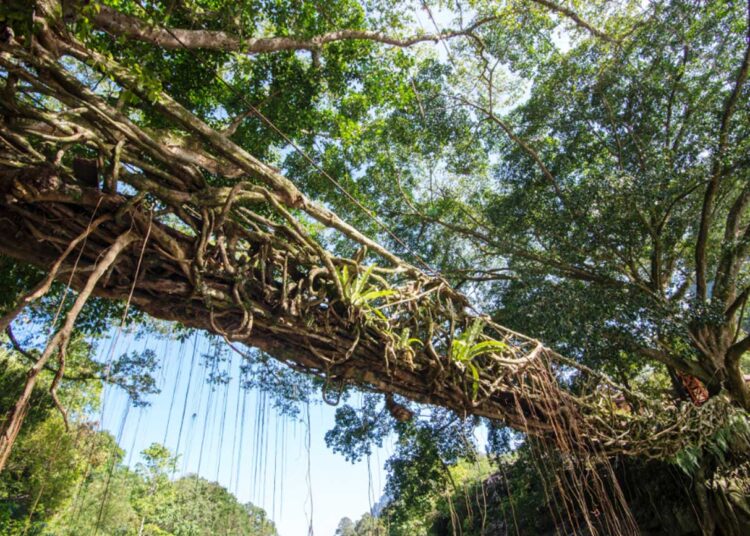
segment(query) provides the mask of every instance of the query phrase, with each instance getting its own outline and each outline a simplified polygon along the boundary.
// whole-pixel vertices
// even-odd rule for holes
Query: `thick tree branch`
[[[737,280],[744,259],[750,246],[750,239],[747,228],[743,231],[742,224],[747,215],[747,209],[750,204],[750,182],[742,190],[735,200],[727,215],[721,255],[716,270],[714,296],[727,306],[735,299]]]
[[[140,18],[125,14],[107,6],[101,6],[100,10],[92,19],[95,26],[115,36],[123,36],[136,40],[147,42],[168,50],[187,48],[224,51],[236,51],[248,54],[254,54],[301,50],[315,51],[327,44],[339,41],[352,40],[371,41],[397,47],[408,47],[425,42],[437,42],[443,39],[467,36],[480,27],[494,20],[498,17],[488,17],[480,19],[465,29],[410,36],[402,38],[375,31],[356,29],[343,29],[308,38],[286,37],[276,37],[242,38],[223,31],[199,30],[190,30],[175,28],[166,29],[159,26],[152,26]]]
[[[748,72],[750,68],[750,22],[749,20],[746,38],[747,43],[743,57],[732,91],[726,99],[720,121],[717,145],[714,155],[710,180],[705,192],[695,252],[696,292],[698,299],[705,301],[707,289],[707,246],[714,206],[724,165],[723,160],[728,143],[730,130],[730,123],[744,85],[748,77]],[[750,12],[750,3],[747,10]]]
[[[571,9],[556,3],[549,0],[531,0],[535,3],[543,6],[552,11],[572,20],[576,25],[591,33],[592,35],[609,42],[616,42],[616,39],[615,39],[603,31],[597,28],[579,16],[576,12]]]
[[[745,352],[750,351],[750,334],[734,344],[730,349],[728,353],[730,357],[730,360],[738,360]]]
[[[750,408],[750,388],[746,382],[740,364],[741,358],[746,352],[750,351],[750,335],[748,335],[732,345],[727,352],[726,364],[727,386],[739,403],[746,409]]]

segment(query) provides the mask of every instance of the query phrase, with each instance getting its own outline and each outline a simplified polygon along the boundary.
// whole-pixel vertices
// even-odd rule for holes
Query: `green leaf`
[[[479,372],[476,366],[469,362],[468,367],[471,372],[473,378],[472,391],[473,395],[473,399],[477,399],[476,398],[478,394],[479,380]]]
[[[471,347],[468,352],[468,358],[472,359],[480,355],[488,353],[497,351],[498,352],[503,351],[507,349],[507,345],[501,341],[488,340],[476,344]]]
[[[374,300],[379,298],[391,296],[397,293],[393,290],[380,290],[370,291],[366,293],[361,295],[360,299],[364,302],[370,302]]]

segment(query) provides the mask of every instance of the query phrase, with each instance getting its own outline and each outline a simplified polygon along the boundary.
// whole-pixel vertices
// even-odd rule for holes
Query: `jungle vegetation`
[[[339,407],[328,445],[355,461],[391,433],[400,446],[388,464],[387,504],[377,516],[343,525],[340,532],[447,533],[715,534],[742,535],[750,529],[749,331],[745,305],[750,295],[750,146],[750,4],[731,0],[578,1],[546,0],[399,2],[394,0],[270,1],[11,0],[0,6],[0,255],[0,323],[8,341],[0,437],[0,478],[10,478],[20,450],[34,448],[34,430],[72,442],[75,435],[58,431],[90,402],[81,381],[118,383],[137,401],[150,390],[147,360],[125,360],[114,377],[98,363],[84,363],[74,348],[108,336],[114,326],[146,331],[165,320],[175,332],[206,331],[245,356],[247,366],[275,380],[261,383],[291,411],[316,389]],[[134,473],[121,467],[123,486],[164,485],[176,498],[189,483],[156,478],[171,456],[154,445],[153,464]],[[119,515],[167,525],[175,508],[141,501],[135,491]],[[202,494],[252,528],[255,511],[197,479]],[[477,453],[474,428],[490,429],[490,453]],[[15,337],[25,319],[49,337]],[[479,515],[489,503],[513,522]],[[367,403],[354,408],[348,397],[359,389]],[[473,482],[459,472],[485,465]],[[111,443],[111,437],[92,432],[88,441]]]
[[[153,444],[142,452],[142,461],[130,467],[126,462],[126,454],[110,433],[98,430],[90,417],[97,414],[102,381],[90,372],[98,366],[89,359],[87,345],[79,341],[71,349],[71,379],[61,386],[59,395],[69,412],[69,430],[44,389],[37,390],[23,431],[0,479],[0,533],[7,536],[27,534],[50,535],[97,534],[108,535],[161,535],[232,534],[251,536],[275,536],[277,532],[263,510],[250,503],[241,505],[232,494],[218,484],[193,475],[174,478],[179,459],[161,444]],[[15,392],[13,388],[23,376],[28,364],[17,355],[2,350],[0,354],[0,381],[3,407],[8,407]]]

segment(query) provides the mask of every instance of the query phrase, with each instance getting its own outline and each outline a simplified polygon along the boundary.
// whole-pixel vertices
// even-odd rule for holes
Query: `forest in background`
[[[42,0],[3,3],[0,54],[0,221],[0,299],[6,350],[2,357],[2,474],[2,522],[15,531],[73,530],[81,522],[177,534],[222,522],[225,530],[274,531],[261,512],[201,479],[167,479],[172,454],[155,444],[142,467],[127,469],[111,436],[94,430],[90,422],[103,381],[120,386],[137,405],[153,390],[154,364],[147,355],[123,357],[110,364],[91,362],[88,347],[120,327],[181,335],[207,330],[242,354],[248,388],[262,389],[292,415],[317,392],[340,407],[325,442],[348,459],[360,460],[391,434],[398,439],[379,516],[341,524],[341,534],[480,534],[629,533],[625,501],[643,534],[741,536],[750,526],[749,331],[746,303],[750,296],[749,5],[735,1],[559,2],[540,0],[417,2],[335,0],[330,2],[193,0],[171,2]],[[122,486],[110,515],[92,514],[111,485]],[[194,520],[179,505],[191,492],[206,505]],[[477,426],[490,430],[490,452],[482,452],[472,435]],[[352,393],[362,393],[362,406],[351,404]]]
[[[240,504],[232,494],[220,485],[195,475],[175,477],[179,459],[162,445],[153,444],[141,453],[141,461],[131,468],[126,463],[126,453],[109,432],[100,430],[96,424],[102,380],[90,371],[93,365],[88,359],[85,345],[77,344],[71,354],[82,372],[78,380],[71,381],[61,388],[59,395],[69,412],[69,429],[47,395],[49,377],[34,395],[26,426],[10,459],[0,478],[0,534],[7,535],[175,535],[219,534],[253,536],[277,536],[276,529],[263,510],[250,503]],[[15,385],[24,374],[27,363],[19,360],[19,354],[2,350],[0,359],[0,403],[7,408]]]

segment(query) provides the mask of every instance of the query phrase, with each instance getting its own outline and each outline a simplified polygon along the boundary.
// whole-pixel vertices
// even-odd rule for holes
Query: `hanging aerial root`
[[[50,340],[41,356],[29,370],[25,384],[21,394],[15,404],[9,411],[0,429],[0,473],[5,466],[28,410],[28,403],[37,380],[39,374],[51,356],[57,351],[64,351],[66,347],[78,316],[83,307],[88,300],[99,280],[112,265],[120,253],[132,242],[136,239],[136,235],[126,232],[115,239],[86,281],[66,317],[64,324]],[[62,377],[62,367],[58,373]]]
[[[0,319],[0,332],[5,332],[16,317],[29,305],[46,294],[58,276],[63,263],[79,244],[84,240],[103,223],[112,217],[109,215],[104,215],[91,222],[83,232],[72,240],[64,251],[49,269],[47,276],[33,289],[19,300],[17,305],[10,311]]]
[[[63,420],[66,431],[69,431],[68,412],[59,399],[57,392],[57,390],[64,374],[65,364],[66,363],[65,359],[66,351],[64,346],[60,346],[58,354],[58,368],[51,384],[49,391],[51,397]]]

